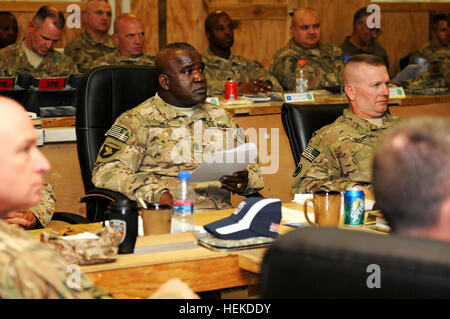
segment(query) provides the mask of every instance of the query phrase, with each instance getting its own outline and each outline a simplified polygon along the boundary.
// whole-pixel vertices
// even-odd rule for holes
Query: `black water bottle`
[[[120,242],[118,251],[120,254],[133,253],[138,233],[138,222],[139,208],[137,202],[127,199],[122,200],[111,202],[108,206],[108,211],[110,223],[110,226],[115,229],[120,231],[122,235],[122,238]]]

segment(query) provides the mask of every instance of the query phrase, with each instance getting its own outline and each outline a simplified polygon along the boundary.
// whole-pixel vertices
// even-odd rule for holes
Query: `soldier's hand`
[[[261,78],[258,80],[241,83],[238,87],[238,89],[239,93],[250,94],[266,93],[271,91],[272,87],[271,83],[265,81]]]
[[[3,217],[4,221],[13,226],[25,228],[23,229],[30,229],[34,228],[37,224],[37,220],[33,213],[28,209],[29,210],[23,211],[13,211],[8,213]]]
[[[241,195],[244,193],[247,188],[248,182],[248,171],[246,170],[242,170],[244,171],[236,172],[232,175],[234,176],[224,176],[219,180],[222,184],[222,188],[228,189],[229,190],[234,193]]]
[[[160,205],[166,205],[173,206],[173,199],[172,195],[168,192],[164,192],[160,197],[159,202]]]

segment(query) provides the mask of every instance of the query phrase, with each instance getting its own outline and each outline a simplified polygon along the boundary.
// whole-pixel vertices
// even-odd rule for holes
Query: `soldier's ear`
[[[350,100],[354,100],[355,96],[355,88],[353,84],[351,84],[347,83],[346,85],[345,83],[344,89],[346,94],[349,99]]]
[[[160,87],[164,90],[168,91],[170,88],[170,80],[168,76],[164,74],[160,74],[158,78],[158,80]]]

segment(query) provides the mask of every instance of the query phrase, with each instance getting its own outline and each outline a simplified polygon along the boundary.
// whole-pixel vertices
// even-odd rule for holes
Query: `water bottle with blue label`
[[[171,233],[178,233],[194,231],[195,229],[194,218],[193,214],[194,210],[194,192],[189,182],[190,177],[190,173],[186,171],[180,171],[178,174],[179,181],[177,189],[174,193],[174,202],[172,219],[171,226]]]

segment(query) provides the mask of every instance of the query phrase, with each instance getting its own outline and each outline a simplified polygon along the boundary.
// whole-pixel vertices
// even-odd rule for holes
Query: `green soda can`
[[[365,203],[364,192],[357,188],[353,187],[346,190],[344,197],[344,217],[345,215],[344,224],[347,226],[363,226],[364,222]]]

